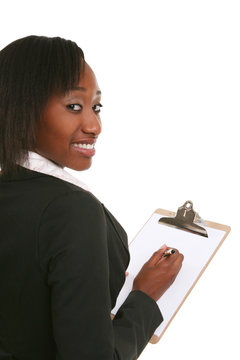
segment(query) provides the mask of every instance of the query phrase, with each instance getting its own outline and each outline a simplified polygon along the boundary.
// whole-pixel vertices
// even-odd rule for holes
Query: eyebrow
[[[74,91],[75,90],[76,91],[77,90],[85,92],[87,89],[85,87],[81,87],[77,86],[75,87],[74,87],[69,91]],[[99,90],[97,90],[96,95],[101,95],[101,91]]]

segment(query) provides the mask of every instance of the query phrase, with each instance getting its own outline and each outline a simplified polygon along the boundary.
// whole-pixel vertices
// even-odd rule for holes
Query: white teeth
[[[72,145],[75,147],[77,147],[85,149],[93,149],[94,148],[94,144],[79,144],[81,143],[78,144],[76,143]]]

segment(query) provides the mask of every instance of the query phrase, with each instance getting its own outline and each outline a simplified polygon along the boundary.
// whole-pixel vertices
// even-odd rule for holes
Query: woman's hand
[[[174,281],[181,268],[184,256],[178,252],[175,248],[175,253],[169,256],[163,257],[164,252],[172,248],[163,245],[159,250],[155,252],[149,260],[144,264],[142,268],[138,274],[135,278],[133,284],[133,290],[140,290],[145,293],[156,301],[161,297]]]

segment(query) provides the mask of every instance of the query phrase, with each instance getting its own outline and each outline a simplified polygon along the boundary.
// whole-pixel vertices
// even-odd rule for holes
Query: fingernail
[[[165,244],[161,246],[160,249],[162,249],[166,247],[166,244]]]

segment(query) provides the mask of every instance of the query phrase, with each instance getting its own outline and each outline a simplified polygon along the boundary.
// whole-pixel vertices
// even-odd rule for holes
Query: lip
[[[96,142],[96,138],[80,138],[82,139],[77,139],[72,141],[71,144],[95,144]]]
[[[79,154],[85,157],[90,158],[95,155],[96,150],[95,149],[94,147],[91,149],[80,148],[76,146],[73,145],[76,144],[80,144],[93,145],[96,143],[96,139],[93,139],[87,138],[85,139],[77,139],[71,142],[71,146],[75,152],[76,151]]]

